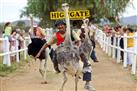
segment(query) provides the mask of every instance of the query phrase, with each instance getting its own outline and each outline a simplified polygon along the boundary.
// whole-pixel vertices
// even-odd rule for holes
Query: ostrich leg
[[[75,91],[77,91],[78,86],[78,82],[79,76],[76,72],[75,81]]]
[[[67,78],[65,70],[63,73],[64,79],[63,78],[64,81],[61,87],[60,91],[63,91],[64,86],[67,81]]]

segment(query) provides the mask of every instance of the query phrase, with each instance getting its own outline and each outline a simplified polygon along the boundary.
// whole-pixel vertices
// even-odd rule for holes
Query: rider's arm
[[[38,58],[43,50],[50,46],[51,46],[56,43],[57,39],[56,40],[56,35],[54,35],[49,42],[44,44],[38,53],[35,58]]]
[[[75,40],[75,43],[78,47],[80,44],[80,38],[78,34],[74,31],[72,31],[72,35]]]

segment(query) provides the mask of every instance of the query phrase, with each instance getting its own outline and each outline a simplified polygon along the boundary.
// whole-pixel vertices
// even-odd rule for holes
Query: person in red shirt
[[[55,45],[59,46],[64,42],[66,29],[66,23],[63,21],[58,21],[55,23],[55,27],[58,27],[56,28],[60,31],[58,31],[54,34],[49,42],[44,44],[44,45],[39,52],[36,57],[39,57],[42,51],[43,50],[47,48],[48,46],[52,46],[53,44],[57,44]],[[76,32],[72,31],[72,34],[75,40],[75,44],[78,44],[80,40],[80,39]],[[58,64],[57,61],[55,61],[51,60],[53,61],[54,68],[58,74],[60,72],[58,68]]]
[[[63,44],[65,37],[66,27],[66,23],[64,21],[60,20],[56,22],[55,25],[59,31],[54,34],[50,41],[44,44],[44,45],[36,56],[36,58],[39,57],[39,56],[43,50],[47,48],[48,46],[52,46],[54,44],[58,45],[56,46],[61,46]],[[83,74],[83,80],[86,81],[85,88],[86,89],[91,89],[94,91],[96,90],[93,90],[94,88],[90,85],[91,77],[91,71],[92,73],[91,68],[91,66],[88,62],[87,58],[86,57],[83,53],[80,54],[81,60],[83,63],[83,69],[87,69],[87,71],[84,71]],[[74,43],[79,46],[80,44],[80,38],[76,32],[72,31],[71,30],[71,34],[74,39],[73,43]],[[57,54],[54,52],[54,55],[52,60],[53,62],[54,68],[58,74],[60,71],[58,68],[58,63],[56,57]]]

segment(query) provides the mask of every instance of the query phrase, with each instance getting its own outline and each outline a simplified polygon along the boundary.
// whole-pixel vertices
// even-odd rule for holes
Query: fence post
[[[116,50],[114,47],[116,46],[116,37],[113,37],[113,47],[114,45],[113,49],[112,58],[115,58]]]
[[[124,59],[123,66],[126,67],[127,67],[127,51],[126,53],[127,49],[127,34],[125,32],[124,36],[123,40],[124,38]]]
[[[136,64],[137,60],[136,62],[137,58],[136,60],[136,54],[134,54],[133,62],[132,63],[131,74],[135,74],[136,72]],[[134,50],[134,52],[135,52],[135,51]]]
[[[4,51],[4,53],[9,53],[10,51],[9,52],[10,46],[10,45],[8,37],[5,37],[3,41],[4,41],[3,45]],[[6,66],[11,66],[10,55],[11,54],[6,54],[5,56],[4,54],[3,63],[4,64],[8,65]]]
[[[99,32],[98,39],[100,43],[102,49],[103,45],[103,32],[99,30],[98,29]]]
[[[102,37],[101,42],[102,47],[101,47],[103,50],[104,42],[103,44],[104,40],[104,33],[102,33]]]
[[[136,57],[137,54],[134,54],[133,62],[132,65],[131,74],[135,74],[136,72],[136,68],[137,56]],[[137,33],[136,31],[134,38],[134,45],[135,43],[134,48],[134,53],[137,53]]]
[[[111,45],[110,47],[111,43],[111,37],[109,37],[108,42],[109,47],[108,52],[108,56],[111,56]]]
[[[15,45],[16,43],[15,47],[16,51],[20,50],[19,49],[18,47],[19,43],[17,39],[16,38],[16,42]],[[19,53],[20,52],[16,52],[16,62],[19,62]]]
[[[98,30],[99,32],[99,39],[98,37],[101,47],[102,49],[103,47],[103,39],[104,37],[103,32],[102,32]]]
[[[105,47],[106,43],[105,45],[106,40],[106,36],[104,32],[103,35],[103,51],[105,51]]]
[[[23,48],[25,49],[24,52],[24,59],[27,59],[27,53],[26,44],[26,40],[28,39],[24,40],[23,41]]]
[[[109,39],[107,35],[106,37],[106,47],[105,51],[108,55],[108,51],[109,45],[108,47],[109,43]]]
[[[120,52],[120,39],[122,38],[118,37],[118,41],[117,48],[118,46],[117,53],[117,63],[120,63],[120,56],[121,58],[120,54],[121,50]]]
[[[95,40],[99,41],[97,39],[98,35],[97,32],[99,32],[96,28],[95,33]]]

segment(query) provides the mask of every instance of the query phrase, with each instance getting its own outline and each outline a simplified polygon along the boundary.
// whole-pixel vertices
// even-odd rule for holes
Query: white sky
[[[20,10],[27,5],[27,0],[0,0],[0,22],[4,22],[11,21],[9,22],[14,21],[20,19],[19,17],[20,13]],[[134,9],[132,6],[128,6],[124,14],[122,15],[124,16],[128,16],[137,15],[137,0],[133,0]]]
[[[27,0],[0,0],[0,22],[4,22],[11,21],[9,22],[14,21],[20,19],[19,17],[20,13],[20,10],[24,8],[27,4]]]
[[[128,16],[137,15],[137,0],[130,0],[133,1],[133,7],[131,4],[130,6],[128,5],[125,12],[124,11],[123,16]]]

